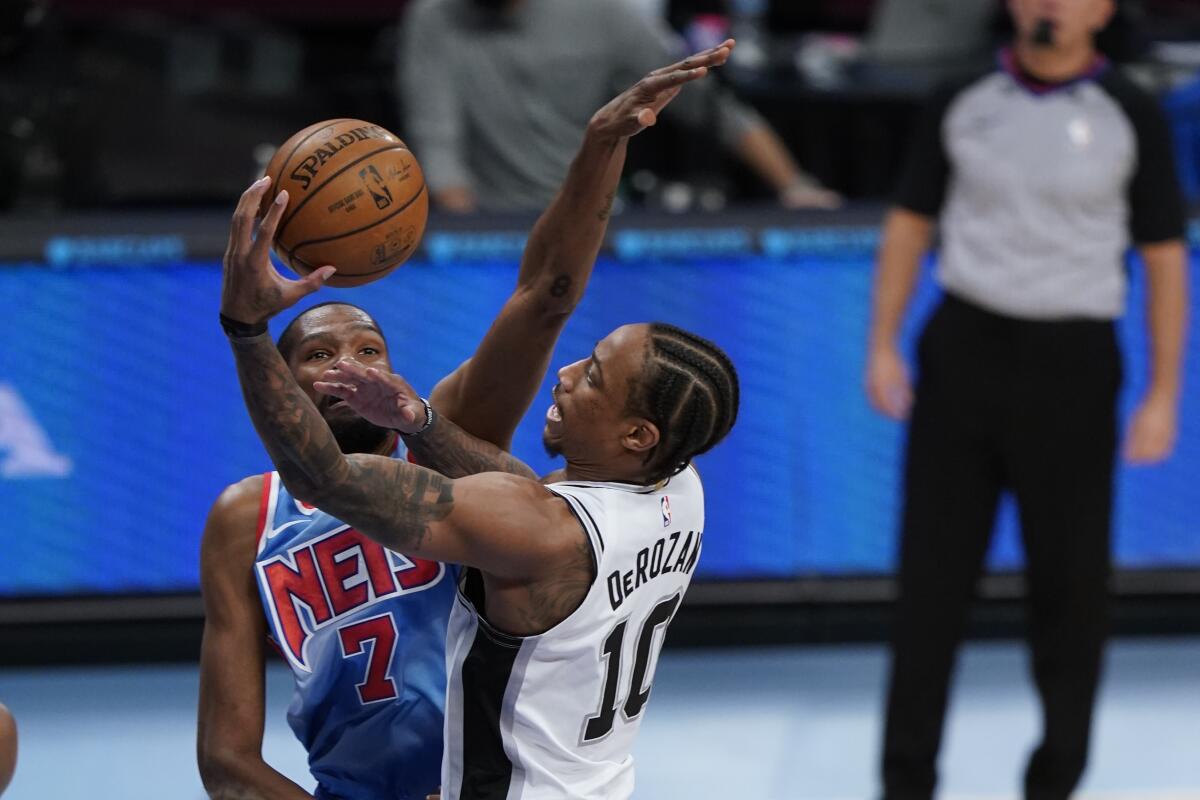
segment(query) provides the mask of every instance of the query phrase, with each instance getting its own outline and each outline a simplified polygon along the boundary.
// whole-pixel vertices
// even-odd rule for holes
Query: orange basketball
[[[277,229],[273,248],[280,259],[302,276],[330,263],[339,270],[327,283],[339,287],[357,286],[383,277],[410,257],[421,239],[427,219],[428,197],[421,168],[403,141],[382,127],[361,120],[336,119],[314,124],[296,133],[280,147],[266,169],[273,182],[263,202],[263,212],[280,190],[287,189],[290,199]]]

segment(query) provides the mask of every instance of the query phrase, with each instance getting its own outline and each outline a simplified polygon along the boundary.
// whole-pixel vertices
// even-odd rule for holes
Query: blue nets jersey
[[[336,519],[291,497],[275,473],[266,473],[260,509],[255,573],[271,638],[293,671],[296,689],[288,713],[289,724],[308,753],[311,772],[319,782],[318,797],[345,800],[421,800],[439,785],[446,678],[445,647],[447,624],[456,589],[457,568],[393,553]]]

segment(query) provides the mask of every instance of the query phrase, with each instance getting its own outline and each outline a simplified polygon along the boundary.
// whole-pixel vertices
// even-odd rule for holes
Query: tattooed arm
[[[299,281],[287,280],[272,267],[268,251],[289,198],[282,190],[268,206],[256,238],[253,227],[271,181],[264,176],[243,194],[233,219],[224,262],[221,308],[222,324],[231,339],[244,399],[256,428],[285,484],[294,495],[345,521],[386,546],[414,555],[475,566],[495,576],[521,578],[576,559],[581,529],[563,502],[531,478],[493,472],[452,480],[412,464],[376,456],[343,454],[323,417],[299,386],[267,333],[267,320],[319,288],[336,269],[323,265]],[[593,147],[619,149],[623,140],[655,122],[657,114],[685,83],[703,77],[708,66],[724,63],[732,42],[651,74],[595,114],[588,135]],[[596,214],[607,217],[607,208],[600,208]]]
[[[386,457],[341,453],[327,424],[297,383],[270,338],[264,336],[231,339],[246,404],[261,439],[267,446],[287,488],[296,496],[349,524],[386,547],[414,556],[475,566],[494,576],[517,579],[536,577],[575,557],[581,529],[565,504],[532,477],[492,472],[455,481],[417,465]]]
[[[408,450],[414,455],[419,463],[448,477],[455,478],[487,472],[502,472],[534,479],[538,478],[536,472],[526,464],[493,444],[470,435],[450,420],[439,415],[428,429],[419,435],[403,437]]]
[[[554,347],[565,324],[584,293],[604,237],[625,158],[628,139],[656,121],[657,115],[677,94],[682,83],[662,82],[661,75],[683,73],[688,81],[702,76],[706,67],[722,64],[729,48],[715,48],[652,73],[594,113],[561,188],[533,228],[524,251],[516,287],[472,357],[436,385],[430,396],[431,405],[466,431],[507,451],[515,430],[541,385]]]
[[[319,287],[333,270],[323,266],[299,282],[286,279],[269,263],[268,248],[288,200],[285,191],[271,204],[255,239],[254,220],[270,181],[262,179],[244,193],[234,217],[224,263],[221,311],[222,324],[230,338],[245,401],[256,430],[291,493],[352,525],[386,546],[415,556],[466,564],[502,578],[531,579],[573,562],[582,531],[563,502],[533,479],[498,473],[467,477],[457,483],[429,470],[391,458],[343,454],[327,424],[303,390],[268,335],[265,320]]]
[[[471,433],[504,449],[509,449],[514,432],[542,384],[557,340],[584,292],[607,227],[608,214],[625,159],[625,140],[609,143],[586,138],[559,193],[533,229],[524,252],[516,286],[472,356],[434,386],[429,401],[439,412]]]
[[[400,431],[409,450],[420,464],[451,478],[486,472],[504,472],[532,478],[537,476],[531,468],[494,444],[472,435],[440,413],[435,413],[431,424],[426,429],[426,406],[417,393],[402,376],[365,366],[352,358],[345,358],[326,371],[314,387],[318,391],[342,399],[359,415],[375,425]],[[479,403],[486,406],[489,401],[481,398]]]

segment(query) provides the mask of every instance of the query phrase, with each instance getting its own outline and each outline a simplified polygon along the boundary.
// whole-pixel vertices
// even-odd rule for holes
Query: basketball
[[[278,225],[273,248],[279,259],[301,276],[327,264],[338,268],[327,284],[339,287],[358,286],[381,278],[406,261],[416,249],[426,225],[428,200],[423,173],[416,159],[401,139],[378,125],[355,119],[334,119],[314,124],[296,133],[279,148],[266,169],[272,185],[263,202],[263,214],[280,190],[288,190],[289,203]]]

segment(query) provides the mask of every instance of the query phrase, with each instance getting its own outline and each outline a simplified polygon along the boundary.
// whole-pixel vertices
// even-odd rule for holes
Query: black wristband
[[[425,422],[422,428],[415,432],[409,433],[396,429],[403,437],[410,438],[422,435],[429,431],[436,421],[438,415],[426,398],[419,398],[423,404],[425,411]]]
[[[268,326],[266,322],[253,323],[246,323],[235,320],[220,312],[219,317],[221,326],[228,337],[233,338],[254,338],[268,332]]]

